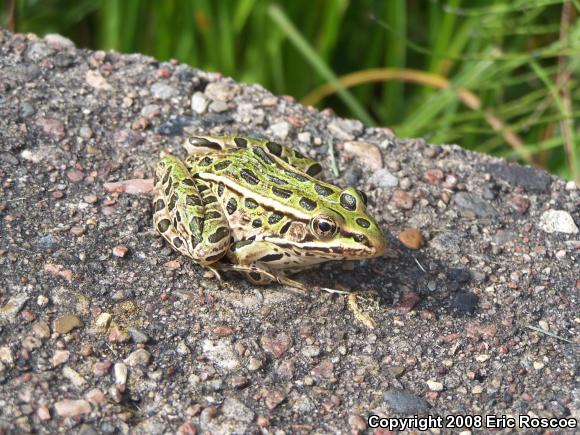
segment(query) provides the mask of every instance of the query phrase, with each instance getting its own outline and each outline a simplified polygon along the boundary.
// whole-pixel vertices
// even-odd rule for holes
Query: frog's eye
[[[366,194],[362,191],[357,189],[357,191],[359,194],[362,200],[364,205],[366,206],[368,201],[368,198]]]
[[[316,236],[320,239],[324,240],[329,238],[335,235],[337,230],[337,226],[334,220],[329,217],[324,215],[320,215],[313,218],[311,222],[311,226],[312,230]]]

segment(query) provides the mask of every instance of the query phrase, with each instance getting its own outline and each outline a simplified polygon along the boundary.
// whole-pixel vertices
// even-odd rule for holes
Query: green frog
[[[379,226],[366,210],[367,199],[364,193],[352,187],[342,188],[323,182],[317,178],[322,169],[321,165],[295,150],[275,142],[253,138],[232,136],[191,136],[183,143],[189,155],[183,161],[170,155],[163,158],[156,167],[154,183],[154,227],[174,249],[214,272],[219,277],[219,271],[235,270],[242,273],[252,282],[258,284],[279,283],[306,291],[305,285],[288,278],[290,274],[330,260],[363,259],[381,256],[385,249],[385,239]]]

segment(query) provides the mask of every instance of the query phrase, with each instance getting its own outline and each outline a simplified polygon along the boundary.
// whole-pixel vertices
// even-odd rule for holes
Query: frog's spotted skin
[[[382,255],[385,245],[383,234],[374,219],[366,213],[366,196],[354,188],[342,189],[314,178],[321,170],[320,165],[296,151],[276,143],[244,137],[191,137],[184,143],[189,155],[184,162],[170,155],[162,159],[156,169],[154,191],[154,224],[156,229],[175,249],[199,263],[214,270],[236,270],[244,273],[253,282],[263,284],[275,281],[301,288],[301,284],[286,278],[284,273],[292,273],[328,260],[369,258]]]

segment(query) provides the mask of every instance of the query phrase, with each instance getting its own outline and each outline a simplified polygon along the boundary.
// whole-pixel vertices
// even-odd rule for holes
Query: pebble
[[[100,314],[99,314],[95,321],[95,329],[99,332],[106,332],[109,327],[112,318],[111,314],[107,313],[108,312],[104,312]]]
[[[297,137],[299,141],[306,144],[310,144],[312,140],[312,136],[310,132],[302,132],[298,134]]]
[[[316,366],[312,369],[311,374],[316,377],[321,378],[332,379],[334,376],[334,364],[328,359],[324,359]]]
[[[36,321],[32,326],[32,330],[35,335],[40,338],[49,338],[50,336],[50,328],[47,322],[43,321]]]
[[[366,420],[361,416],[357,414],[351,414],[348,418],[348,423],[351,429],[351,431],[356,432],[361,432],[365,431],[366,427],[367,427]]]
[[[132,367],[145,367],[149,365],[151,358],[151,354],[147,350],[143,349],[138,349],[130,354],[124,361],[127,366]]]
[[[483,166],[483,170],[490,173],[495,176],[495,178],[508,182],[511,186],[521,186],[530,191],[544,192],[548,190],[552,181],[551,176],[544,171],[533,168],[510,164],[503,163],[501,164],[488,164]]]
[[[346,157],[357,158],[361,165],[372,171],[377,171],[383,167],[383,160],[382,155],[379,149],[376,145],[366,142],[346,141],[344,144],[344,152]]]
[[[444,386],[443,383],[432,380],[427,380],[426,383],[428,387],[431,391],[439,392],[443,390]]]
[[[271,131],[272,135],[276,137],[278,139],[283,140],[287,138],[289,133],[291,129],[291,125],[287,122],[282,121],[274,124],[270,125],[269,130]]]
[[[284,333],[281,333],[274,336],[270,334],[265,334],[261,336],[260,341],[262,347],[265,351],[270,353],[276,358],[280,358],[289,348],[292,344],[292,340],[291,337]]]
[[[526,197],[519,195],[513,195],[508,199],[507,204],[513,209],[520,214],[525,214],[528,210],[530,206],[530,201]]]
[[[77,387],[80,387],[86,384],[86,380],[76,371],[70,367],[68,366],[64,366],[62,372],[63,376],[67,379],[74,385]]]
[[[73,400],[66,399],[56,402],[54,406],[57,414],[62,417],[73,417],[78,416],[83,414],[87,414],[91,412],[91,407],[90,403],[86,400]]]
[[[553,233],[558,232],[568,234],[577,234],[579,231],[571,215],[567,212],[563,210],[558,210],[550,209],[543,213],[540,218],[539,227],[544,231],[548,233]]]
[[[70,315],[65,315],[58,318],[54,321],[53,328],[54,331],[60,334],[65,334],[76,328],[82,327],[83,324],[79,317],[75,315],[69,314]]]
[[[115,364],[113,369],[115,382],[118,385],[125,385],[127,380],[128,370],[127,365],[123,363],[119,362]]]
[[[421,299],[419,295],[415,292],[411,291],[406,291],[402,294],[400,302],[399,302],[396,307],[399,312],[406,313],[410,312],[417,304]]]
[[[50,412],[47,406],[45,405],[41,405],[37,410],[37,416],[38,416],[40,420],[45,421],[52,419],[51,418]]]
[[[112,89],[112,87],[102,75],[99,71],[93,70],[88,70],[85,75],[85,79],[88,85],[95,89],[100,90],[107,91]]]
[[[73,49],[75,46],[74,42],[68,38],[58,34],[46,34],[43,39],[49,47],[57,49]]]
[[[173,87],[165,83],[156,83],[151,86],[150,90],[153,97],[159,99],[163,100],[168,99],[174,97],[178,95],[178,91]]]
[[[0,319],[5,319],[11,322],[15,320],[17,315],[24,306],[27,301],[29,297],[24,295],[12,296],[5,305],[0,308]]]
[[[479,301],[478,296],[469,291],[458,291],[454,296],[451,302],[451,307],[458,311],[469,314],[473,314],[476,308]]]
[[[399,183],[399,179],[395,176],[388,170],[384,168],[380,168],[372,173],[371,177],[369,179],[369,183],[377,187],[378,188],[387,190],[396,187]]]
[[[85,229],[81,226],[72,226],[70,230],[71,234],[77,237],[81,236],[85,234]]]
[[[212,101],[209,105],[209,109],[211,112],[218,113],[226,112],[226,111],[230,110],[230,106],[226,102],[220,101]]]
[[[98,377],[101,377],[107,374],[112,366],[112,363],[108,360],[104,360],[102,361],[96,362],[93,367],[93,374]]]
[[[458,192],[454,197],[454,201],[457,206],[461,209],[465,211],[473,213],[475,216],[484,218],[489,217],[496,217],[498,214],[494,207],[477,195],[473,193],[463,192]]]
[[[391,200],[391,204],[397,208],[404,210],[409,210],[413,208],[414,200],[410,193],[401,190],[397,190],[393,192]]]
[[[132,340],[136,343],[147,343],[149,340],[149,338],[145,333],[138,329],[133,327],[128,327],[128,331]]]
[[[307,345],[302,348],[301,352],[304,356],[309,357],[316,357],[320,355],[320,346],[312,345]]]
[[[160,106],[156,104],[148,104],[141,109],[140,114],[142,116],[148,119],[152,119],[156,117],[160,114],[161,110]]]
[[[57,140],[64,138],[65,134],[65,127],[62,121],[52,118],[46,118],[42,117],[36,120],[36,125],[42,129],[45,134],[51,136]]]
[[[226,397],[222,405],[221,410],[222,414],[229,419],[240,421],[244,422],[249,423],[253,421],[255,416],[254,412],[241,401],[231,397]]]
[[[8,346],[4,346],[0,347],[0,362],[1,362],[11,368],[14,364],[14,358],[12,352]]]
[[[65,363],[69,360],[70,354],[71,353],[67,350],[56,350],[53,355],[52,359],[52,363],[53,367],[57,367]]]
[[[573,191],[577,189],[578,189],[578,185],[573,181],[568,181],[566,184],[565,189],[569,191]]]
[[[76,183],[81,182],[84,178],[84,173],[81,171],[77,169],[72,169],[66,172],[67,177],[71,182]]]
[[[127,246],[122,245],[118,245],[114,247],[112,251],[113,255],[119,258],[124,258],[127,254],[129,250]]]
[[[397,412],[403,414],[415,414],[427,412],[430,407],[429,403],[423,399],[412,394],[401,390],[393,389],[385,392],[383,396],[384,399],[391,408]]]
[[[41,340],[34,336],[30,335],[25,337],[22,341],[22,347],[30,352],[40,347],[42,344]]]
[[[351,141],[355,139],[355,135],[359,135],[363,132],[364,126],[361,122],[357,120],[347,119],[333,119],[328,125],[327,127],[330,133],[337,139],[343,141]]]
[[[197,91],[192,95],[191,102],[191,107],[193,111],[198,114],[202,114],[206,112],[210,101],[205,95],[204,93]]]
[[[31,103],[27,102],[24,102],[20,105],[19,110],[19,114],[21,118],[25,119],[35,114],[36,113],[36,109],[35,108]]]
[[[231,343],[228,339],[221,339],[216,341],[210,340],[204,340],[202,344],[202,350],[204,355],[211,361],[223,369],[228,370],[233,370],[238,368],[240,364],[238,356]]]
[[[89,391],[85,394],[85,398],[92,404],[96,406],[102,406],[106,404],[107,402],[106,396],[104,394],[101,389],[95,388]]]
[[[232,100],[240,91],[240,87],[235,84],[223,82],[212,82],[207,85],[205,89],[205,95],[212,100],[217,101],[221,101],[226,102]]]
[[[286,399],[285,393],[280,389],[273,388],[275,389],[270,389],[265,391],[265,401],[266,407],[270,410],[274,409]]]
[[[425,171],[423,175],[423,179],[429,183],[432,184],[437,184],[441,182],[445,177],[445,176],[442,170],[438,169],[430,169],[426,171]]]
[[[399,233],[399,240],[407,247],[411,249],[415,249],[416,250],[422,247],[424,242],[421,233],[418,229],[414,228],[408,228]]]
[[[79,136],[85,139],[89,139],[93,136],[93,132],[91,128],[87,126],[82,126],[79,130]]]

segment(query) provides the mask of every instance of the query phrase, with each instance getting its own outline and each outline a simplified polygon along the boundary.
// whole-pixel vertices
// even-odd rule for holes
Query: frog
[[[185,160],[168,154],[158,162],[154,175],[153,225],[155,229],[173,249],[213,272],[221,280],[220,271],[238,271],[252,283],[262,285],[277,283],[308,292],[307,287],[289,276],[327,261],[367,259],[382,256],[386,247],[385,237],[378,223],[367,211],[367,196],[355,187],[342,188],[320,180],[322,166],[295,149],[277,142],[253,137],[192,135],[186,138],[183,144],[187,152]]]

